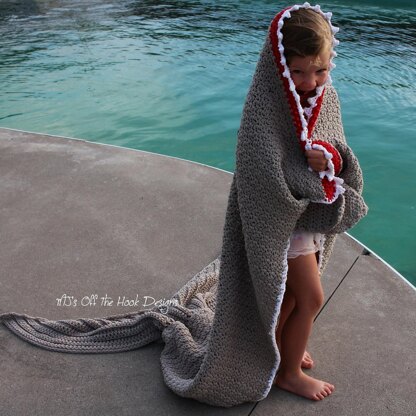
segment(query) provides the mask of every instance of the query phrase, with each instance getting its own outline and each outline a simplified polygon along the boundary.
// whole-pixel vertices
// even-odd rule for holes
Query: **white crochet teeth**
[[[329,74],[326,82],[325,85],[331,85],[332,83],[332,78],[330,74]],[[333,64],[334,66],[336,65],[334,64]]]

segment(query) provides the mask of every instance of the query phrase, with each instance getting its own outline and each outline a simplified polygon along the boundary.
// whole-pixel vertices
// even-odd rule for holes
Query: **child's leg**
[[[292,312],[295,306],[295,298],[288,287],[286,288],[281,308],[279,320],[278,325],[276,328],[276,342],[278,346],[279,350],[281,350],[281,336],[284,325],[287,319]],[[303,368],[307,368],[309,369],[313,367],[313,361],[309,353],[306,350],[302,358],[301,367]]]
[[[284,325],[287,319],[293,310],[295,306],[295,299],[293,295],[288,287],[286,287],[282,304],[280,314],[278,325],[276,328],[276,341],[280,350],[281,342],[281,336]]]
[[[288,260],[289,267],[287,280],[286,284],[295,298],[295,307],[283,326],[281,340],[281,362],[276,379],[277,386],[310,399],[319,400],[332,393],[334,389],[333,385],[311,377],[303,373],[300,366],[307,342],[312,329],[313,321],[323,302],[323,292],[318,272],[315,253],[301,256]]]

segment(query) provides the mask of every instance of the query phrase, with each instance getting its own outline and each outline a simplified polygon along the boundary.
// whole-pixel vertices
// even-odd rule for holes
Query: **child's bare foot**
[[[301,367],[303,368],[307,368],[308,369],[312,368],[314,363],[313,362],[312,358],[308,352],[306,350],[305,352],[301,363]]]
[[[274,382],[275,385],[283,389],[312,400],[321,400],[328,396],[333,392],[335,388],[332,384],[316,379],[305,374],[300,369],[299,373],[291,374],[286,374],[279,371]]]

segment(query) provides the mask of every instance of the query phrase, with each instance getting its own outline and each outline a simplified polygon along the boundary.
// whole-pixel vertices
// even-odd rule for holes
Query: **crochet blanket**
[[[301,7],[313,7],[306,3],[286,9],[275,16],[269,28],[245,102],[237,139],[236,166],[229,194],[224,226],[221,255],[206,266],[172,296],[170,304],[132,313],[107,317],[55,321],[11,312],[0,315],[0,322],[24,340],[48,350],[70,353],[105,353],[131,350],[161,339],[165,345],[160,359],[165,384],[178,395],[217,406],[228,407],[243,403],[260,401],[268,395],[280,363],[280,355],[275,339],[275,331],[278,324],[288,270],[287,253],[291,234],[295,229],[323,233],[325,240],[319,259],[319,269],[322,274],[329,259],[336,235],[352,227],[367,213],[367,207],[361,195],[363,183],[361,170],[356,157],[345,141],[337,95],[329,80],[309,100],[310,106],[303,111],[283,54],[281,28],[291,11]],[[308,168],[304,149],[323,149],[328,160],[328,171],[317,173]],[[314,10],[323,14],[330,24],[330,16],[315,6]],[[331,25],[334,34],[338,31]]]

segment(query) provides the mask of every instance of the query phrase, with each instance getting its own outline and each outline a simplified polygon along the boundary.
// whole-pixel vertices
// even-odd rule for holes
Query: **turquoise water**
[[[244,101],[268,26],[275,13],[288,4],[280,1],[174,1],[88,0],[2,1],[0,5],[0,96],[0,126],[79,138],[165,154],[199,162],[230,171],[234,171],[236,136]],[[414,122],[416,71],[416,8],[413,1],[326,1],[319,3],[324,10],[334,12],[333,23],[340,27],[337,66],[331,75],[340,95],[346,136],[362,165],[365,183],[364,195],[370,209],[369,215],[349,232],[387,261],[410,281],[416,285],[416,197],[414,176],[416,161]]]

